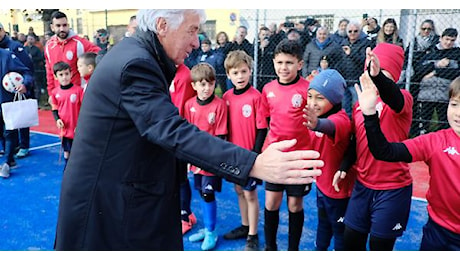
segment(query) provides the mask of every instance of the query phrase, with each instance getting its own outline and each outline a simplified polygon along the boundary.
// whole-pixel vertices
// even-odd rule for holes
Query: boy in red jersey
[[[196,95],[196,93],[192,86],[192,82],[189,68],[183,64],[177,65],[177,70],[174,79],[169,87],[169,91],[173,104],[178,108],[180,116],[184,117],[184,107],[186,101]],[[181,173],[179,174],[180,182],[181,210],[182,234],[184,234],[192,229],[192,226],[196,224],[197,220],[195,214],[191,210],[191,196],[192,194],[190,184],[188,177],[188,170],[187,163],[179,160],[177,160],[176,170]]]
[[[460,251],[460,245],[460,152],[460,76],[451,82],[449,92],[449,101],[447,113],[447,118],[450,128],[408,139],[401,142],[388,142],[380,129],[379,118],[375,105],[378,95],[375,86],[366,72],[360,77],[362,91],[357,88],[367,134],[369,148],[376,159],[393,162],[401,161],[408,162],[424,161],[429,167],[430,181],[426,197],[428,202],[428,220],[424,227],[420,250],[435,251]]]
[[[356,171],[357,176],[345,216],[344,222],[346,226],[344,236],[345,250],[366,250],[367,241],[369,235],[369,250],[388,251],[393,250],[396,239],[401,236],[406,228],[410,212],[412,189],[412,180],[408,164],[404,162],[386,162],[374,159],[369,149],[364,124],[364,118],[358,101],[354,107],[352,113],[354,122],[353,126],[356,139],[356,153],[357,159],[351,170]],[[397,45],[386,43],[380,43],[371,51],[370,47],[366,51],[366,61],[367,69],[380,94],[376,107],[379,112],[382,130],[390,142],[400,142],[407,139],[412,120],[412,106],[413,100],[411,94],[407,91],[398,87],[395,82],[399,79],[404,59],[404,50]],[[380,60],[379,66],[375,57]]]
[[[184,109],[184,117],[191,123],[197,126],[200,130],[205,131],[214,136],[225,139],[227,134],[227,107],[224,101],[214,94],[216,79],[215,69],[209,63],[200,63],[191,68],[192,85],[197,95],[186,101]],[[202,250],[210,250],[214,248],[217,242],[218,236],[215,229],[217,216],[217,206],[215,198],[215,192],[221,192],[222,180],[221,178],[192,165],[189,169],[194,172],[194,186],[200,193],[202,199],[201,204],[203,215],[204,228],[189,237],[190,242],[194,242],[203,240],[201,247]]]
[[[71,82],[71,68],[69,64],[65,62],[58,62],[52,66],[55,77],[61,86],[53,92],[54,94],[50,97],[52,101],[56,106],[52,111],[54,118],[56,121],[56,125],[61,132],[60,134],[62,139],[62,145],[64,152],[64,157],[66,165],[69,157],[74,137],[83,96],[83,87],[75,85]]]
[[[269,130],[264,145],[263,150],[271,143],[283,140],[297,139],[297,144],[291,149],[296,150],[306,150],[311,149],[309,137],[305,134],[305,130],[303,126],[303,108],[307,105],[308,89],[309,83],[302,77],[300,77],[299,72],[302,68],[303,64],[303,54],[302,47],[297,41],[291,41],[286,39],[280,42],[275,49],[273,62],[278,79],[270,82],[265,85],[262,92],[262,100],[267,111],[265,113],[269,118]],[[305,185],[282,185],[266,182],[265,187],[266,195],[264,216],[265,220],[264,226],[266,247],[265,250],[277,250],[277,245],[276,240],[279,221],[279,211],[283,196],[283,192],[286,191],[288,204],[289,218],[289,241],[288,250],[294,251],[298,250],[304,222],[303,197],[309,193],[311,188],[311,184]]]
[[[88,84],[90,78],[94,71],[96,67],[96,60],[97,54],[92,52],[86,52],[84,53],[78,57],[77,64],[77,69],[84,81],[82,85],[84,91],[85,91]]]
[[[224,66],[228,77],[234,86],[223,95],[223,99],[226,103],[228,107],[228,117],[229,129],[228,140],[233,143],[250,150],[260,153],[267,131],[268,125],[266,115],[263,114],[262,101],[261,93],[249,83],[252,71],[253,59],[245,51],[237,50],[229,53],[224,62]],[[238,201],[241,217],[241,225],[223,236],[226,239],[233,239],[246,238],[245,251],[254,251],[259,250],[258,228],[259,216],[259,203],[257,191],[257,185],[263,184],[260,180],[251,178],[246,186],[235,185],[235,191],[238,197]]]
[[[350,141],[351,133],[351,121],[341,104],[343,98],[343,94],[347,86],[345,80],[339,72],[333,69],[328,69],[322,71],[314,77],[309,86],[308,95],[308,104],[304,110],[305,125],[309,129],[308,134],[312,143],[312,149],[320,152],[321,156],[325,163],[322,175],[316,178],[317,193],[318,223],[316,238],[316,250],[321,251],[327,251],[330,245],[331,238],[334,238],[334,250],[339,251],[344,250],[343,234],[345,227],[343,220],[351,193],[354,179],[352,174],[347,175],[345,180],[341,180],[339,189],[334,189],[332,182],[337,171],[341,171],[341,163]]]

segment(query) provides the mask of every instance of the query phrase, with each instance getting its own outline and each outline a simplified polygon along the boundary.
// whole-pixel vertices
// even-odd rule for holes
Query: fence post
[[[416,32],[417,23],[416,25],[417,15],[417,9],[411,9],[409,13],[409,25],[413,25],[408,27],[409,28],[408,32],[409,38],[409,42],[408,61],[405,73],[406,73],[405,78],[406,82],[405,83],[405,89],[409,91],[411,82],[411,77],[413,66],[412,67],[413,61],[414,42],[415,38]]]

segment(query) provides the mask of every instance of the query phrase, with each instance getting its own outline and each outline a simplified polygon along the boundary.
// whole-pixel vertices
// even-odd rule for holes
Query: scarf
[[[321,43],[316,39],[315,38],[315,43],[320,50],[323,50],[329,43],[331,41],[329,37],[325,40],[325,41]]]
[[[416,43],[415,50],[418,51],[424,51],[428,49],[434,43],[434,39],[435,35],[432,33],[430,33],[429,36],[425,37],[424,37],[419,34],[416,37]]]

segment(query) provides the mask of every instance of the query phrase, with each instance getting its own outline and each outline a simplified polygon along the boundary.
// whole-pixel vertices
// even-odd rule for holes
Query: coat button
[[[227,169],[227,164],[222,162],[220,165],[220,167],[224,169],[224,170]]]

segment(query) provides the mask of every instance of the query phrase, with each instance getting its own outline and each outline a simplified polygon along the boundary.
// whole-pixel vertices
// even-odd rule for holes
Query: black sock
[[[302,233],[303,226],[304,222],[304,210],[302,209],[301,211],[297,212],[294,213],[289,211],[289,236],[288,247],[288,251],[298,251],[299,249],[299,245]]]
[[[344,250],[347,251],[366,251],[366,247],[368,234],[366,233],[362,233],[352,229],[347,226],[345,226],[344,237]]]
[[[257,240],[258,240],[258,234],[254,234],[256,235],[248,235],[247,240],[252,240],[250,241]]]
[[[279,223],[279,208],[278,210],[270,211],[269,210],[265,208],[264,214],[265,218],[264,230],[265,234],[265,239],[266,249],[275,250],[277,250],[277,241],[276,239],[277,235],[277,231]]]
[[[369,249],[372,251],[391,251],[393,250],[396,239],[397,238],[388,238],[390,239],[378,238],[376,237],[371,235],[369,241]]]

